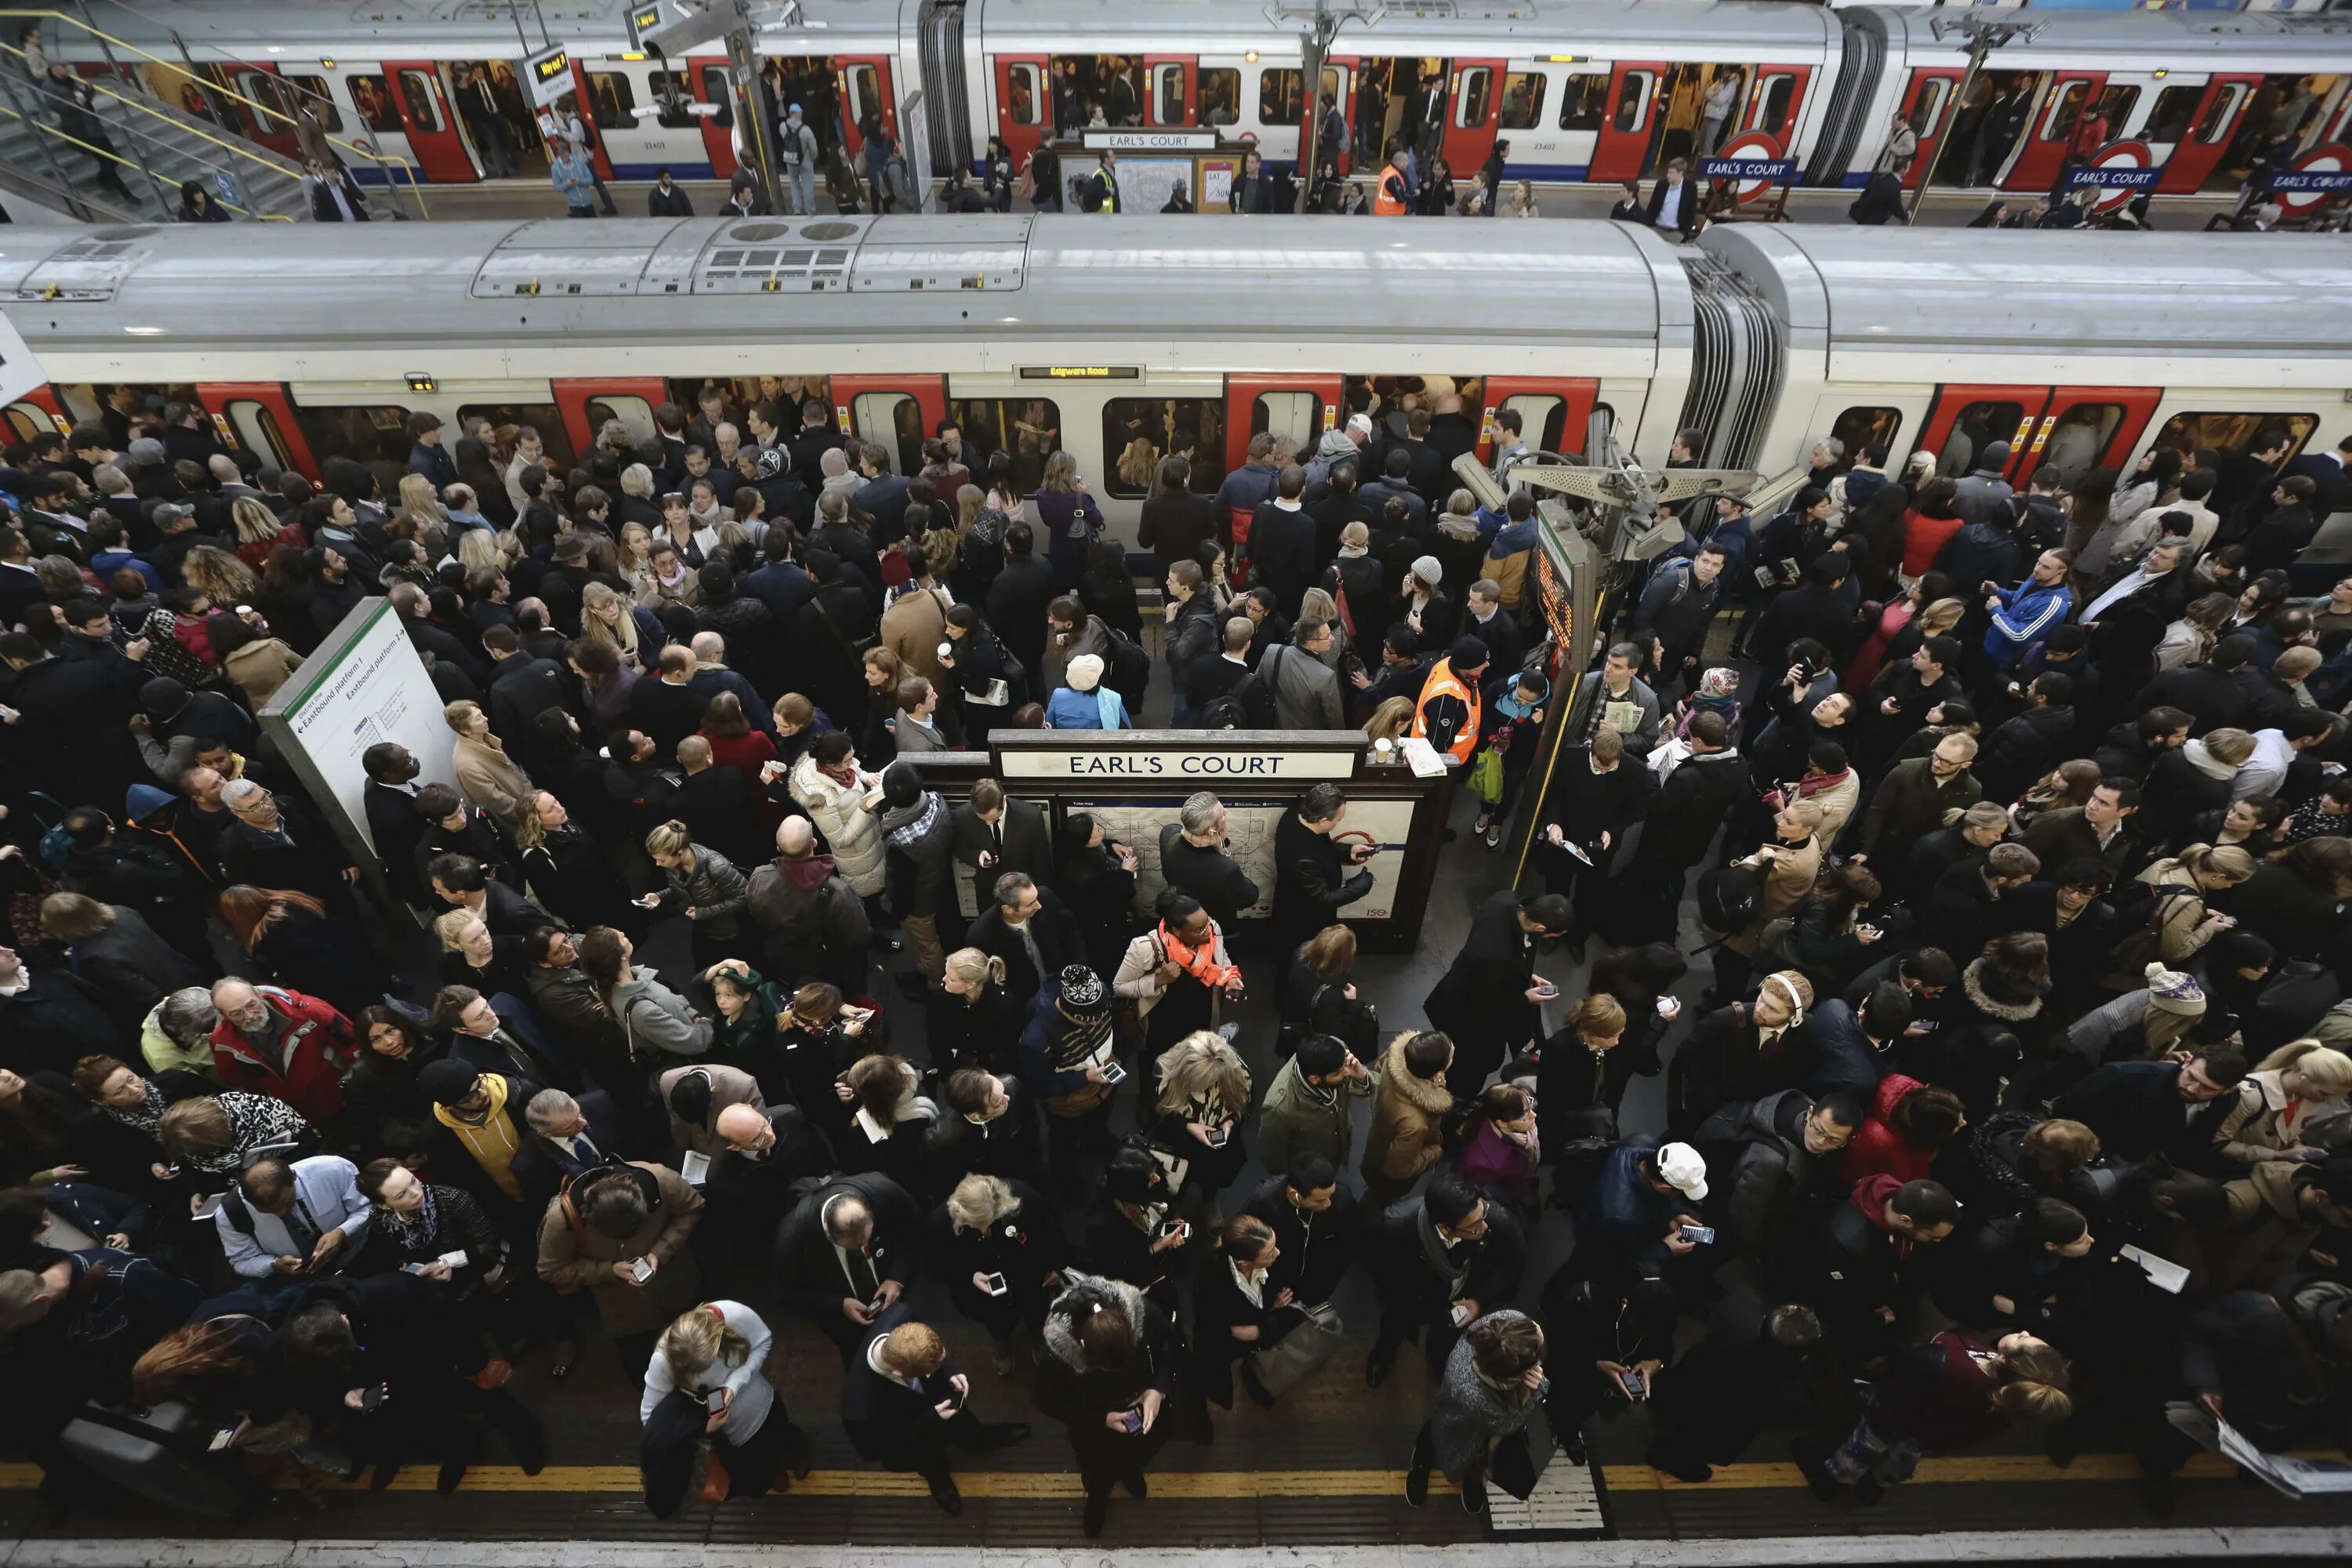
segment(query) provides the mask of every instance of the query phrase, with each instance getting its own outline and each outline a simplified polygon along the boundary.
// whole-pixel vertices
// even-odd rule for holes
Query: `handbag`
[[[1487,1464],[1488,1478],[1514,1498],[1525,1502],[1531,1494],[1551,1459],[1556,1447],[1542,1398],[1532,1399],[1528,1421],[1517,1431],[1503,1437],[1497,1444]]]
[[[1482,749],[1474,756],[1468,774],[1468,788],[1477,799],[1489,805],[1496,805],[1503,797],[1505,783],[1503,760],[1498,750],[1490,746]]]
[[[1277,1398],[1330,1361],[1345,1337],[1345,1325],[1337,1309],[1328,1302],[1301,1308],[1306,1320],[1285,1335],[1271,1350],[1255,1355],[1259,1382],[1269,1395]]]

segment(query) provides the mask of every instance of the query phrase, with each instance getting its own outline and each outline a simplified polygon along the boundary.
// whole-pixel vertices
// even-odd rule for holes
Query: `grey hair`
[[[573,1097],[560,1089],[543,1089],[529,1101],[525,1109],[526,1121],[534,1132],[543,1133],[579,1109]]]
[[[1845,451],[1845,445],[1841,438],[1832,436],[1822,437],[1817,444],[1830,450],[1833,458],[1842,458]]]
[[[157,1006],[156,1020],[163,1033],[176,1043],[186,1047],[210,1035],[221,1020],[207,987],[191,986],[173,991]]]
[[[1223,808],[1213,792],[1202,791],[1187,797],[1181,808],[1180,819],[1183,831],[1197,837],[1209,835],[1216,829],[1218,818]]]
[[[623,494],[649,500],[654,496],[654,480],[650,468],[643,463],[634,463],[625,468],[619,479]]]

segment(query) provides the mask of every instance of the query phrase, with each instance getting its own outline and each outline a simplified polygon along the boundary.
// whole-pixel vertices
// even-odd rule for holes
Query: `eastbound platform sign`
[[[1788,184],[1796,178],[1796,162],[1788,156],[1778,140],[1767,132],[1748,132],[1728,140],[1715,155],[1699,161],[1698,170],[1701,179],[1732,181],[1734,200],[1744,206],[1775,186]]]
[[[2275,199],[2290,216],[2311,212],[2333,196],[2352,189],[2352,148],[2341,143],[2324,143],[2306,152],[2289,169],[2272,177],[2269,187]]]
[[[2162,174],[2150,147],[2141,141],[2122,141],[2103,146],[2085,164],[2070,172],[2065,182],[2069,189],[2095,189],[2099,193],[2090,203],[2092,212],[2104,214],[2122,207],[2136,195],[2154,190]]]

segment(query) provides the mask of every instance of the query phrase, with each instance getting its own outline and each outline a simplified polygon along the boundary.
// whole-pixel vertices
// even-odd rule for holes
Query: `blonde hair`
[[[2252,755],[2255,748],[2254,736],[2242,729],[2225,727],[2211,730],[2202,738],[2207,753],[2221,763],[2242,765]]]
[[[462,931],[468,924],[484,923],[473,910],[460,907],[446,910],[433,921],[433,929],[445,952],[458,952],[463,946]]]
[[[469,571],[480,567],[501,568],[506,564],[507,556],[501,543],[506,535],[494,535],[489,530],[469,527],[461,531],[454,553],[457,561]]]
[[[2260,1062],[2257,1070],[2283,1072],[2293,1069],[2321,1095],[2332,1096],[2352,1091],[2352,1057],[2307,1037],[2282,1047]]]
[[[2071,1368],[2063,1354],[2051,1345],[2036,1342],[2002,1354],[1998,1371],[1999,1384],[1992,1395],[1993,1406],[2011,1416],[2040,1422],[2060,1422],[2072,1415],[2073,1404],[2067,1389],[2071,1380]]]
[[[679,1315],[662,1331],[656,1350],[671,1369],[674,1382],[691,1387],[701,1373],[718,1362],[748,1360],[750,1347],[747,1339],[728,1323],[714,1305],[705,1303]]]
[[[611,644],[632,658],[637,654],[639,638],[632,607],[610,584],[591,581],[582,588],[583,615],[581,621],[583,637],[589,640]],[[604,605],[616,603],[623,606],[616,625],[608,625],[599,613]]]
[[[972,1231],[982,1229],[1018,1212],[1022,1204],[1006,1181],[995,1175],[972,1173],[959,1183],[945,1203],[949,1213],[955,1225]]]
[[[661,824],[648,832],[645,843],[648,856],[674,856],[688,852],[694,847],[691,831],[685,823],[673,819]]]
[[[1570,1011],[1563,1022],[1563,1026],[1589,1038],[1610,1038],[1622,1036],[1628,1021],[1623,1006],[1612,994],[1603,992],[1589,995]]]
[[[2226,884],[2233,886],[2249,880],[2256,868],[2253,857],[2242,847],[2226,845],[2217,847],[2200,843],[2185,847],[2177,857],[2178,863],[2193,877],[2210,874],[2224,879]]]
[[[1795,818],[1810,833],[1817,833],[1824,819],[1824,812],[1818,802],[1805,798],[1783,807],[1784,814]]]
[[[512,826],[512,837],[518,848],[526,851],[539,847],[546,842],[547,831],[540,805],[541,798],[554,799],[551,792],[535,789],[526,794]]]
[[[986,501],[986,494],[978,485],[968,483],[959,488],[953,499],[957,513],[956,533],[960,540],[970,532]]]
[[[1384,739],[1395,741],[1402,737],[1414,720],[1417,706],[1412,698],[1398,696],[1384,700],[1368,719],[1364,727],[1368,739],[1375,741]]]
[[[265,543],[275,540],[285,526],[285,522],[264,503],[251,497],[239,497],[232,502],[231,514],[238,540],[242,542]]]
[[[475,719],[483,715],[484,710],[479,704],[470,700],[460,700],[446,704],[443,712],[445,722],[452,731],[463,736]]]
[[[115,924],[114,910],[107,904],[78,892],[63,891],[48,894],[40,904],[39,921],[43,932],[54,939],[68,942],[79,942],[97,935]]]
[[[260,582],[254,571],[232,552],[211,545],[201,545],[190,550],[182,563],[182,576],[186,584],[205,594],[217,608],[226,609],[256,596]]]
[[[165,1151],[176,1156],[222,1151],[233,1147],[236,1131],[219,1100],[211,1096],[198,1096],[174,1102],[163,1111],[156,1136]]]
[[[1919,613],[1919,620],[1926,635],[1931,637],[1948,633],[1962,620],[1967,608],[1966,602],[1957,597],[1948,597],[1933,602]]]
[[[1210,1031],[1196,1031],[1182,1037],[1157,1059],[1160,1080],[1159,1110],[1181,1110],[1198,1096],[1213,1096],[1229,1116],[1239,1118],[1248,1110],[1252,1083],[1250,1071],[1231,1045],[1221,1036]]]
[[[943,961],[944,971],[962,984],[986,983],[1003,984],[1007,972],[1005,961],[976,948],[966,947],[949,953]]]

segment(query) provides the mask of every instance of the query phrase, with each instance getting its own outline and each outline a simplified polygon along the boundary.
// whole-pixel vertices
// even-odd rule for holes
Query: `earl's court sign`
[[[1008,750],[1002,754],[1003,774],[1009,779],[1065,779],[1095,782],[1181,783],[1194,781],[1237,781],[1254,784],[1297,784],[1352,778],[1358,759],[1355,751],[1250,751],[1109,748]]]

